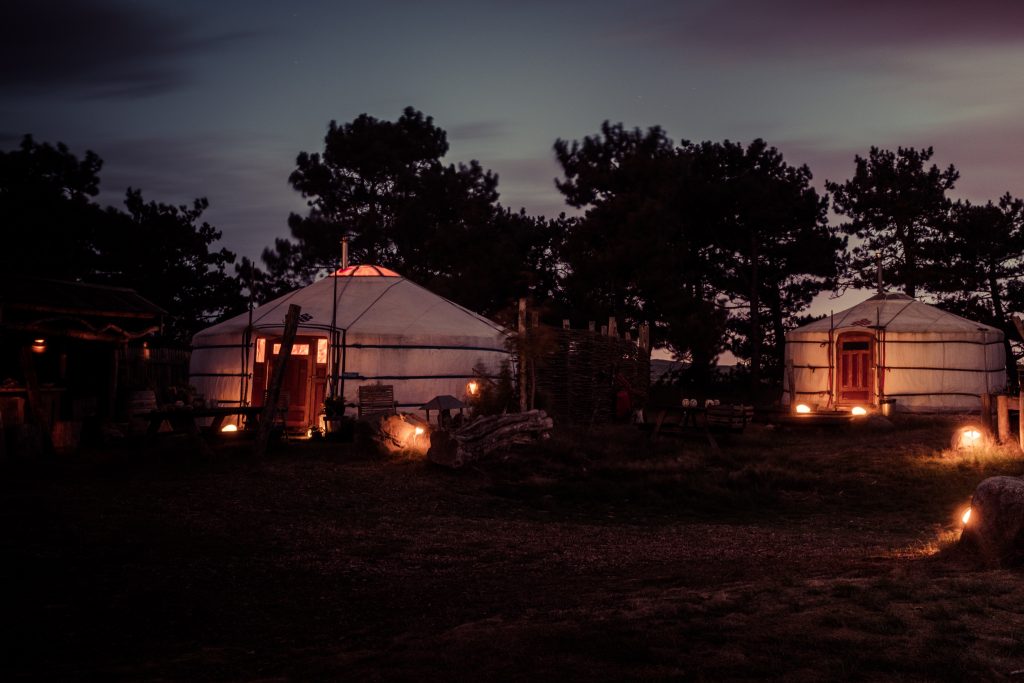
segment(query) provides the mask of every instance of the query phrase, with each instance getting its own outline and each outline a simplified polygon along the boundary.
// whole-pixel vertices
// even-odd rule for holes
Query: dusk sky
[[[865,154],[870,146],[934,146],[939,164],[954,163],[962,173],[956,194],[980,202],[1007,192],[1024,196],[1024,2],[1004,2],[747,0],[596,2],[411,2],[250,2],[46,0],[8,3],[0,48],[0,139],[5,150],[29,132],[39,141],[66,142],[79,157],[91,148],[105,161],[101,201],[119,204],[127,186],[140,187],[147,198],[182,204],[200,195],[210,198],[208,220],[223,231],[223,245],[243,255],[255,256],[276,237],[287,235],[286,215],[305,206],[286,181],[299,151],[321,151],[328,120],[349,121],[363,112],[393,121],[408,104],[422,111],[449,133],[449,162],[476,160],[499,174],[502,204],[552,216],[566,208],[552,183],[559,171],[551,150],[555,138],[576,139],[595,132],[604,119],[636,126],[662,125],[674,140],[768,139],[792,163],[810,165],[817,183],[850,177],[855,153]]]

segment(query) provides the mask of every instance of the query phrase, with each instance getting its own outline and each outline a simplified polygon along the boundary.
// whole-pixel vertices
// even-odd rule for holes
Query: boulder
[[[984,562],[992,566],[1014,566],[1024,563],[1024,478],[1004,476],[987,478],[977,487],[972,500],[970,517],[961,535],[961,544],[976,550]]]

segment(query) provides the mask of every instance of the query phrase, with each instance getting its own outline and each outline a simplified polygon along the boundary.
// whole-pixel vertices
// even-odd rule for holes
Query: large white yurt
[[[280,404],[288,406],[285,421],[290,429],[302,429],[317,424],[319,412],[333,376],[338,376],[338,392],[349,406],[357,404],[357,387],[367,384],[393,385],[395,401],[399,409],[413,410],[438,395],[465,396],[467,384],[479,364],[493,376],[510,356],[505,344],[507,334],[501,326],[431,292],[391,270],[376,266],[359,265],[343,268],[314,283],[255,308],[251,313],[242,314],[201,331],[193,337],[189,380],[209,403],[262,405],[283,337],[285,315],[291,303],[301,306],[300,321],[290,360],[286,365]]]
[[[894,410],[909,412],[955,412],[979,410],[982,394],[998,392],[1006,388],[1004,333],[996,328],[957,316],[899,293],[879,293],[854,307],[788,332],[786,336],[784,392],[784,403],[803,403],[819,410],[847,410],[857,406],[868,408],[890,400]]]

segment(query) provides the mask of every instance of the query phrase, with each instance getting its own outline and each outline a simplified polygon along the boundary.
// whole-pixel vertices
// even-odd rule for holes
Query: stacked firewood
[[[532,410],[528,412],[481,417],[471,421],[453,431],[435,430],[430,436],[430,448],[426,456],[434,463],[455,468],[515,445],[526,445],[549,437],[554,421],[542,410]]]

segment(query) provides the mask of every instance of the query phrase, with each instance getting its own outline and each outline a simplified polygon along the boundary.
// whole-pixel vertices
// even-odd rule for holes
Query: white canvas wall
[[[400,277],[337,277],[328,277],[254,309],[252,338],[281,336],[288,304],[299,304],[303,318],[298,335],[328,338],[333,313],[338,331],[346,329],[345,372],[365,379],[346,379],[345,400],[355,404],[358,385],[378,382],[395,386],[395,401],[408,407],[420,405],[437,395],[450,394],[461,398],[474,367],[479,364],[495,375],[509,356],[505,346],[506,333],[500,326]],[[243,314],[198,333],[193,340],[193,352],[190,366],[191,382],[209,400],[238,401],[240,392],[240,372],[252,374],[255,352],[250,351],[248,367],[242,369],[241,348],[250,315]],[[331,311],[336,296],[337,311]]]
[[[885,299],[874,298],[834,316],[791,331],[787,336],[786,354],[787,366],[792,363],[797,402],[827,408],[835,391],[837,361],[835,343],[829,345],[829,325],[835,324],[831,337],[834,343],[844,332],[868,333],[874,337],[875,363],[884,365],[884,395],[896,400],[895,409],[913,412],[949,412],[978,410],[980,403],[979,394],[1000,392],[1006,385],[1005,356],[1002,331],[962,318],[902,295],[887,295]],[[784,403],[793,402],[787,372],[784,381]],[[830,363],[833,368],[831,383],[829,373]],[[874,404],[878,401],[876,382]]]

